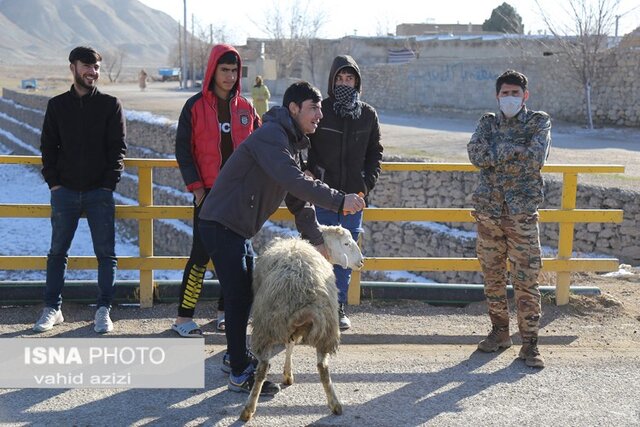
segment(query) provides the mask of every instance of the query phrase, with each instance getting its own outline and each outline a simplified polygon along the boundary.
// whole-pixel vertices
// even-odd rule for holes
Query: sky
[[[469,24],[481,24],[490,17],[492,10],[501,4],[505,0],[449,0],[445,1],[423,0],[375,0],[365,1],[325,0],[321,1],[299,0],[299,4],[309,5],[307,16],[315,16],[321,12],[326,18],[320,32],[319,37],[338,38],[348,35],[371,36],[395,32],[395,25],[402,23]],[[229,43],[244,44],[247,37],[269,37],[263,30],[266,15],[279,4],[284,14],[296,0],[246,0],[236,4],[238,9],[231,13],[232,4],[209,0],[187,0],[187,19],[190,24],[192,13],[197,24],[207,28],[211,24],[217,28],[224,26]],[[531,0],[508,0],[507,3],[511,5],[523,19],[525,33],[537,34],[544,33],[545,25],[535,1]],[[637,0],[620,0],[614,15],[620,15],[618,33],[623,35],[640,26],[640,5]],[[566,11],[570,0],[539,0],[547,16],[553,16],[554,24],[565,25],[570,22]],[[139,0],[144,4],[164,12],[182,23],[183,17],[183,0]]]

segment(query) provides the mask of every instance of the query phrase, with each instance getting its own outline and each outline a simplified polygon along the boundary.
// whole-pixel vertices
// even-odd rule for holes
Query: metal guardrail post
[[[577,173],[563,173],[563,184],[561,206],[561,210],[573,210],[576,206],[577,184]],[[571,258],[572,252],[574,233],[574,223],[560,222],[559,227],[558,259],[567,259]],[[565,305],[569,303],[570,283],[570,271],[556,272],[556,305]]]
[[[152,183],[153,171],[152,167],[138,167],[138,174],[139,181],[138,192],[139,206],[149,206],[153,205],[153,187]],[[139,220],[139,250],[141,258],[153,257],[153,218]],[[140,267],[140,306],[147,308],[153,306],[153,294],[154,290],[153,269],[144,269]]]

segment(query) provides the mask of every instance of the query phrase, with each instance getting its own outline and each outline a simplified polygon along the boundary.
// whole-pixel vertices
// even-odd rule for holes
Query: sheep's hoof
[[[249,409],[245,407],[240,416],[240,419],[245,422],[249,421],[252,418],[253,412],[249,410]]]
[[[342,415],[343,411],[342,406],[338,401],[337,403],[335,403],[331,409],[333,414],[338,415]]]
[[[283,384],[289,386],[293,384],[294,383],[294,379],[293,374],[289,375],[284,375],[283,378]]]

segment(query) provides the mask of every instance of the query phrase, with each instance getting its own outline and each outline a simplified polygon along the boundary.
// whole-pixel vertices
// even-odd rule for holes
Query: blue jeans
[[[225,317],[226,326],[225,331],[232,371],[234,375],[240,375],[247,366],[246,330],[253,298],[252,285],[252,277],[255,260],[255,255],[250,239],[246,239],[216,221],[199,220],[200,237],[212,261],[223,292]]]
[[[316,206],[316,216],[319,223],[325,225],[340,225],[350,231],[353,239],[357,242],[359,236],[364,230],[362,226],[362,222],[363,212],[361,211],[354,214],[346,215],[342,213],[338,213]],[[336,283],[338,290],[338,302],[341,304],[346,304],[348,291],[352,269],[345,269],[338,265],[334,265],[334,273],[336,277]]]
[[[87,191],[75,191],[62,187],[51,191],[51,217],[52,233],[51,246],[47,261],[46,287],[44,296],[45,304],[49,307],[59,309],[62,303],[62,291],[64,284],[69,251],[81,214],[85,214],[89,225],[95,254],[98,261],[98,279],[99,293],[97,301],[97,307],[110,307],[112,302],[115,288],[115,273],[117,265],[117,260],[115,254],[115,205],[112,191],[105,189],[98,189]]]

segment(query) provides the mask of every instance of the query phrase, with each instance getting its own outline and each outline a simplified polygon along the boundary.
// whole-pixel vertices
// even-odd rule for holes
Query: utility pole
[[[182,41],[183,45],[182,50],[183,54],[182,59],[182,67],[181,71],[182,77],[182,88],[184,91],[187,87],[187,66],[188,68],[187,52],[187,0],[183,0],[184,9],[183,26],[183,34]]]
[[[196,83],[195,66],[194,37],[195,31],[195,22],[194,14],[192,14],[191,24],[192,30],[191,36],[190,39],[190,47],[191,69],[191,78],[192,78],[191,82],[191,87],[195,87]]]

